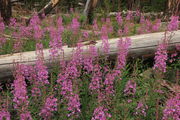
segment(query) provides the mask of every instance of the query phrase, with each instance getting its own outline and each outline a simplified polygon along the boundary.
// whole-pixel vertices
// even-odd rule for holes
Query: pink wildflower
[[[129,10],[126,17],[126,21],[127,19],[128,21],[132,19],[132,12],[130,11]]]
[[[10,120],[10,113],[4,109],[0,110],[0,120]]]
[[[101,106],[97,107],[94,111],[93,116],[91,120],[106,120],[111,117],[111,114],[108,113],[108,109]]]
[[[53,97],[55,96],[49,96],[51,97],[47,97],[44,105],[42,109],[41,110],[40,115],[44,120],[48,120],[51,119],[52,115],[53,115],[52,112],[57,111],[57,98]]]
[[[77,115],[81,112],[80,107],[80,100],[79,95],[73,93],[70,97],[69,95],[68,104],[68,109],[67,107],[68,111],[69,111],[71,112],[67,115],[69,116],[73,116],[71,115],[79,116]]]
[[[122,21],[121,13],[119,11],[116,16],[116,19],[119,25],[122,25],[123,19]]]
[[[161,20],[159,19],[157,19],[155,24],[152,26],[152,30],[156,32],[157,31],[158,31],[161,25]]]
[[[118,43],[118,51],[117,64],[115,70],[116,70],[116,74],[120,74],[120,70],[121,70],[125,67],[126,63],[126,59],[128,52],[128,50],[131,44],[131,39],[130,38],[126,38],[124,39],[120,39]]]
[[[126,85],[124,90],[124,94],[128,96],[131,95],[133,95],[134,97],[136,90],[136,82],[132,80],[129,80]]]
[[[89,88],[91,90],[99,91],[100,87],[101,89],[102,74],[100,65],[96,64],[94,67],[92,79],[90,83]]]
[[[92,72],[94,67],[93,62],[96,56],[97,57],[98,56],[96,47],[92,46],[90,46],[89,49],[89,54],[85,56],[84,55],[83,64],[84,70],[87,70],[88,73]]]
[[[6,38],[2,37],[0,37],[0,49],[6,42]]]
[[[16,68],[15,75],[15,79],[13,85],[14,91],[13,89],[13,94],[14,96],[13,101],[15,102],[14,107],[14,108],[18,110],[19,113],[22,120],[23,120],[23,118],[24,114],[29,115],[25,118],[28,118],[30,120],[32,119],[30,114],[28,110],[28,107],[29,103],[27,93],[26,86],[27,86],[25,81],[25,77],[22,74],[22,70],[21,66],[18,65]]]
[[[50,54],[52,58],[57,57],[58,56],[58,52],[62,47],[62,42],[61,33],[60,32],[62,31],[59,32],[53,28],[51,26],[50,31],[50,37],[51,39],[49,43],[50,51],[51,54]]]
[[[47,66],[45,66],[43,60],[40,59],[36,61],[35,69],[37,73],[37,81],[42,85],[44,85],[49,84],[48,77],[48,73]]]
[[[108,35],[107,26],[105,25],[103,25],[101,29],[101,34],[102,44],[103,50],[107,55],[109,52],[110,48],[108,40]]]
[[[107,73],[106,76],[104,83],[105,87],[106,85],[105,90],[106,94],[111,95],[114,93],[114,88],[113,84],[114,86],[114,82],[116,75],[116,74],[111,73]]]
[[[77,18],[73,18],[71,25],[71,27],[73,31],[73,33],[76,33],[74,34],[78,33],[79,27],[80,27],[80,23],[79,23]]]
[[[59,17],[57,20],[58,33],[61,34],[64,30],[63,24],[62,17]]]
[[[171,20],[168,25],[167,29],[169,30],[167,31],[171,31],[178,30],[179,24],[179,16],[171,16]]]
[[[148,108],[149,107],[141,102],[139,102],[135,110],[135,112],[136,110],[135,115],[144,116],[145,117],[146,116],[146,112]]]
[[[0,33],[3,33],[5,29],[5,25],[2,20],[1,22],[0,20]]]
[[[167,47],[165,43],[161,43],[161,45],[160,43],[155,54],[155,58],[153,59],[155,59],[155,63],[153,69],[157,69],[163,72],[166,72],[166,62],[168,57],[167,54]]]
[[[178,94],[173,98],[169,98],[171,99],[167,100],[165,108],[163,112],[163,120],[173,119],[174,120],[180,120],[180,94]]]

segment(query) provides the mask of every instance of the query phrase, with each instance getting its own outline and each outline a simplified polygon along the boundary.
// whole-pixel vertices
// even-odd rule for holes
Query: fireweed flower
[[[43,31],[39,25],[35,25],[34,27],[33,25],[34,33],[34,39],[38,40],[42,38],[43,36]]]
[[[51,119],[51,118],[53,114],[52,112],[57,111],[57,98],[53,97],[55,96],[50,96],[48,97],[47,97],[44,105],[42,109],[41,110],[40,114],[39,114],[44,120],[48,120]]]
[[[106,24],[108,33],[112,33],[113,32],[113,28],[111,23],[111,19],[110,18],[106,18]]]
[[[68,98],[68,96],[71,92],[72,94],[73,88],[72,90],[73,85],[72,87],[72,81],[68,78],[68,74],[65,72],[64,73],[60,73],[58,77],[57,84],[58,82],[61,86],[61,90],[60,94],[64,96],[66,98]]]
[[[163,43],[159,44],[159,45],[155,54],[155,58],[153,59],[155,59],[155,63],[153,69],[157,69],[163,72],[166,72],[166,62],[168,58],[167,51],[167,47],[166,43]]]
[[[2,37],[2,39],[0,36],[0,49],[6,42],[6,38]]]
[[[140,19],[140,24],[145,24],[145,17],[142,15]]]
[[[152,24],[150,20],[146,19],[146,23],[145,21],[146,25],[145,24],[146,28],[145,26],[146,30],[145,28],[146,32],[149,32],[147,33],[151,32],[152,26]]]
[[[32,30],[34,39],[38,40],[42,38],[43,36],[43,31],[40,26],[40,22],[41,23],[39,18],[38,15],[36,15],[32,17],[30,21],[30,26],[33,31]]]
[[[19,115],[20,113],[20,119],[23,120],[27,119],[31,120],[32,119],[30,114],[28,110],[28,107],[29,103],[27,93],[26,86],[27,86],[25,81],[25,77],[22,74],[22,70],[20,66],[16,66],[15,77],[15,79],[13,85],[12,85],[14,89],[13,92],[14,97],[13,100],[14,104],[15,102],[14,107],[17,111],[18,110]]]
[[[71,115],[79,116],[77,115],[81,112],[80,107],[80,100],[79,95],[73,93],[71,94],[73,95],[69,96],[68,101],[68,109],[67,107],[68,111],[69,111],[71,112],[67,115],[69,116],[73,116]]]
[[[3,21],[0,20],[0,33],[3,33],[5,29],[5,23],[4,25]],[[0,37],[0,48],[5,44],[6,40],[6,38],[2,37]]]
[[[17,25],[17,22],[15,18],[11,18],[10,21],[10,22],[9,26],[13,28],[17,27],[18,23]]]
[[[127,19],[128,21],[132,19],[132,12],[130,11],[129,10],[126,17],[126,21]]]
[[[31,94],[31,95],[35,97],[36,96],[40,96],[41,94],[40,87],[39,89],[40,85],[39,81],[37,81],[37,75],[35,70],[33,66],[29,65],[23,65],[22,63],[21,67],[22,69],[22,73],[25,78],[30,81],[31,85],[32,85]]]
[[[3,109],[1,110],[0,111],[0,120],[10,120],[10,114],[7,110]]]
[[[122,37],[118,42],[118,51],[117,64],[115,69],[115,73],[118,74],[120,74],[120,70],[121,70],[125,67],[126,63],[126,59],[128,52],[128,50],[131,44],[131,39],[129,38],[122,39]]]
[[[31,31],[31,27],[26,26],[28,27],[22,26],[20,26],[19,29],[20,35],[22,38],[25,37],[31,37],[32,35]]]
[[[107,95],[112,95],[114,92],[114,86],[113,88],[115,78],[116,76],[116,74],[110,73],[110,72],[106,74],[106,77],[104,83],[105,87],[105,91]]]
[[[100,87],[101,89],[102,74],[101,69],[102,69],[100,65],[98,64],[97,63],[94,67],[93,71],[93,75],[91,81],[89,85],[89,89],[93,91],[99,91]]]
[[[171,16],[171,20],[168,25],[167,27],[168,31],[173,31],[178,30],[179,24],[179,16]]]
[[[146,24],[145,23],[146,21],[143,15],[142,15],[140,19],[140,25],[141,25],[138,29],[138,33],[140,34],[144,33],[144,32],[146,28]]]
[[[71,27],[73,31],[74,34],[77,34],[80,26],[80,23],[79,23],[77,18],[73,18],[71,25]]]
[[[80,112],[80,100],[78,95],[73,93],[73,85],[72,80],[75,80],[75,75],[76,76],[78,75],[73,74],[77,72],[76,70],[73,72],[74,69],[66,68],[68,69],[65,69],[64,73],[60,73],[59,76],[58,80],[57,81],[60,85],[61,86],[61,90],[60,94],[63,95],[64,99],[69,102],[68,103],[68,105],[67,103],[68,107],[67,109],[70,113],[69,112],[68,117],[72,116],[77,117]],[[66,66],[69,67],[71,66]],[[73,77],[74,79],[72,79]],[[72,71],[69,71],[70,70]],[[74,76],[71,76],[72,75]]]
[[[152,26],[152,30],[156,32],[157,31],[158,31],[161,25],[161,19],[157,19],[155,24]]]
[[[93,62],[98,55],[97,50],[98,49],[94,46],[89,46],[89,54],[88,55],[84,55],[83,64],[83,66],[84,70],[85,70],[89,73],[93,71],[93,65],[94,67]]]
[[[149,107],[141,102],[139,102],[135,110],[135,115],[140,116],[144,116],[145,117],[146,116],[146,112],[148,108]]]
[[[61,34],[64,30],[62,17],[60,17],[57,19],[57,23],[58,33]]]
[[[90,37],[89,36],[89,33],[85,31],[83,33],[83,37],[86,38]]]
[[[67,109],[70,113],[69,112],[68,117],[77,117],[81,111],[80,110],[80,102],[79,95],[74,93],[73,94],[73,90],[74,84],[77,89],[78,87],[76,81],[76,79],[80,76],[80,72],[79,72],[77,67],[82,65],[82,51],[81,46],[79,43],[78,46],[76,50],[73,54],[73,56],[72,60],[65,65],[64,63],[63,68],[63,72],[59,74],[59,79],[58,77],[57,83],[59,83],[61,87],[61,91],[60,93],[66,101],[68,101],[67,105]]]
[[[133,97],[135,95],[136,91],[136,82],[132,80],[129,80],[126,85],[124,90],[124,94],[128,96],[132,95]]]
[[[123,21],[122,16],[121,18],[121,13],[119,11],[116,16],[116,19],[119,25],[122,25]]]
[[[50,27],[50,37],[51,39],[49,43],[50,51],[51,54],[50,54],[52,58],[59,56],[58,55],[58,51],[61,49],[62,45],[61,30],[59,30],[59,31],[54,28]]]
[[[112,114],[108,113],[108,109],[101,106],[97,107],[94,111],[93,116],[91,120],[106,120],[112,116],[110,115]]]
[[[43,53],[43,44],[41,43],[36,43],[36,54],[38,59],[43,59],[44,54]]]
[[[38,59],[36,62],[35,67],[35,69],[37,73],[37,81],[42,85],[44,85],[49,84],[48,77],[48,73],[47,66],[45,66],[43,60],[42,59]]]
[[[97,25],[97,20],[96,18],[93,22],[93,31],[96,36],[100,35],[99,34],[98,29],[99,31],[98,23]]]
[[[3,33],[5,29],[5,23],[4,25],[3,21],[0,20],[0,33]]]
[[[171,98],[168,100],[167,100],[165,108],[163,111],[163,120],[173,119],[174,120],[180,120],[180,94],[177,94],[175,97]]]
[[[108,40],[108,35],[107,26],[105,25],[103,25],[101,29],[101,33],[102,45],[103,50],[105,54],[108,54],[110,49],[110,46]]]

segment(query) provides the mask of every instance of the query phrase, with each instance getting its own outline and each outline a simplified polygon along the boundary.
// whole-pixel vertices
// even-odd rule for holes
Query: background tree
[[[11,1],[9,0],[0,0],[0,10],[1,16],[7,25],[8,24],[9,24],[10,19],[12,14],[12,10]]]

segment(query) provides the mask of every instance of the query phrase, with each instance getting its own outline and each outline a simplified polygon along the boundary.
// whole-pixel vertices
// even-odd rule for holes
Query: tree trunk
[[[9,0],[0,0],[0,10],[1,16],[3,19],[5,23],[5,24],[9,24],[11,16],[12,16],[12,10],[11,1]]]
[[[171,12],[170,13],[170,14],[178,16],[180,16],[180,0],[168,0],[167,5],[167,11]]]
[[[87,0],[84,11],[83,12],[84,15],[87,16],[87,22],[90,24],[94,23],[93,22],[93,13],[95,6],[96,8],[97,2],[100,0]]]

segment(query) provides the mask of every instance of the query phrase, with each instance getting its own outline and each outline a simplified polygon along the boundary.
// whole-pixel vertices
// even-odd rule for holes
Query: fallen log
[[[132,43],[129,50],[128,57],[137,57],[152,54],[153,56],[159,43],[162,42],[162,39],[164,35],[164,32],[160,32],[158,33],[152,33],[140,35],[131,36],[130,38],[132,39]],[[5,80],[5,78],[7,78],[12,75],[13,65],[14,62],[31,65],[35,64],[36,58],[37,58],[35,50],[30,52],[16,53],[15,54],[1,55],[0,58],[0,81]],[[176,44],[180,44],[180,30],[173,32],[175,33],[173,37],[169,42],[168,47],[169,50],[174,50]],[[61,60],[59,58],[64,58],[66,60],[70,60],[74,50],[77,48],[73,47],[75,48],[69,48],[66,46],[63,47],[64,53],[64,54],[59,56],[59,57],[57,60]],[[120,38],[109,39],[110,48],[110,52],[109,55],[114,55],[118,52],[117,43],[119,39]],[[46,49],[43,51],[44,53],[45,64],[50,65],[50,56],[49,49]],[[95,41],[97,42],[93,45],[98,49],[99,55],[104,55],[101,45],[102,45],[102,41]],[[89,51],[88,46],[89,48],[89,45],[85,45],[84,47],[83,45],[83,54],[87,54]]]

